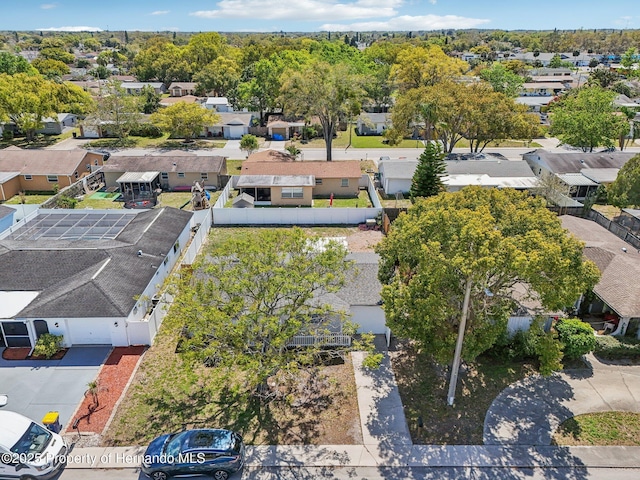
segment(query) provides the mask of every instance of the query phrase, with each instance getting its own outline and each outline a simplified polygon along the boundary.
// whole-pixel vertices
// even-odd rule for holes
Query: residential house
[[[290,140],[295,134],[302,136],[305,124],[304,121],[288,121],[283,119],[278,116],[271,116],[267,125],[267,132],[270,137],[275,140]]]
[[[42,119],[43,127],[35,132],[39,133],[55,135],[61,135],[66,128],[72,128],[77,126],[78,116],[71,113],[60,113],[55,117],[49,117]]]
[[[0,204],[0,234],[13,225],[14,220],[14,216],[16,212],[16,210],[10,207]]]
[[[527,82],[522,85],[520,95],[526,97],[530,96],[539,97],[541,96],[546,97],[551,97],[559,95],[568,88],[561,82]]]
[[[201,103],[201,99],[193,95],[186,95],[184,96],[177,96],[167,97],[161,98],[159,102],[161,106],[167,107],[181,102],[190,104],[195,103]]]
[[[381,295],[382,286],[378,278],[379,255],[372,252],[352,252],[347,255],[347,259],[354,262],[354,266],[347,271],[345,285],[334,294],[347,303],[350,320],[358,325],[358,333],[366,333],[383,334],[388,333]]]
[[[537,179],[526,162],[509,160],[498,154],[482,154],[472,155],[463,154],[459,155],[450,155],[445,162],[447,173],[442,179],[448,191],[457,191],[467,186],[472,185],[497,188],[512,188],[522,190],[533,188],[537,185]],[[418,164],[418,160],[398,159],[380,160],[378,167],[380,184],[387,195],[409,192],[414,174]]]
[[[182,97],[188,95],[194,95],[197,87],[197,83],[193,82],[172,82],[169,86],[168,91],[171,97]]]
[[[123,192],[125,183],[132,189],[140,191],[140,187],[147,192],[156,188],[172,191],[180,190],[189,191],[194,182],[198,182],[207,189],[217,189],[223,187],[226,182],[227,166],[227,157],[215,155],[197,155],[193,153],[180,151],[172,151],[157,155],[150,155],[136,156],[116,154],[112,155],[103,167],[106,187],[114,187],[119,186]]]
[[[249,127],[250,127],[255,114],[251,112],[222,112],[217,114],[220,118],[218,122],[214,125],[206,127],[202,136],[209,137],[221,137],[227,139],[240,139],[244,135],[249,134]]]
[[[358,117],[356,125],[357,133],[360,135],[382,135],[386,129],[391,127],[391,113],[376,113],[362,112]]]
[[[640,339],[640,283],[634,280],[640,277],[640,251],[630,245],[597,223],[587,219],[566,215],[560,217],[563,227],[567,229],[577,238],[585,243],[584,256],[596,264],[601,274],[600,280],[593,289],[596,299],[589,304],[582,306],[582,310],[592,314],[605,313],[609,312],[614,314],[619,320],[612,334],[623,335],[629,331],[637,332]]]
[[[120,346],[150,344],[159,326],[146,315],[154,305],[153,299],[178,260],[191,235],[193,213],[171,208],[149,210],[39,210],[37,214],[12,231],[0,236],[0,347],[33,347],[42,333],[63,335],[63,346],[84,345],[107,345]]]
[[[255,205],[288,205],[311,206],[315,197],[320,198],[339,197],[352,198],[358,196],[361,176],[360,162],[354,161],[329,162],[323,161],[296,161],[294,157],[283,152],[270,150],[253,154],[243,162],[241,174],[236,186],[242,193],[247,193],[255,198]]]
[[[167,92],[165,85],[161,82],[121,82],[121,88],[123,88],[127,94],[134,95],[141,95],[142,91],[145,86],[151,86],[157,94],[162,94]]]
[[[523,155],[523,159],[528,163],[536,176],[541,177],[545,175],[554,175],[561,179],[567,186],[572,187],[571,197],[575,199],[583,199],[596,190],[600,184],[606,185],[614,181],[621,167],[636,154],[627,152],[581,152],[577,151],[569,152],[553,152],[542,149],[537,149]]]
[[[51,191],[56,188],[63,189],[89,173],[93,167],[103,166],[103,155],[82,149],[66,150],[24,150],[17,147],[8,147],[0,151],[0,200],[5,201],[22,191]]]
[[[232,112],[233,108],[229,101],[226,97],[208,97],[205,102],[205,108],[219,112]]]

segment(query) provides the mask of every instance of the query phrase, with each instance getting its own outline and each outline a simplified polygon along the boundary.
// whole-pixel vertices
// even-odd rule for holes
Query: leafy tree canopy
[[[287,92],[280,97],[286,111],[310,119],[313,115],[318,117],[322,126],[328,161],[331,161],[331,146],[333,138],[339,119],[350,112],[352,107],[363,95],[361,78],[351,72],[348,65],[342,64],[332,65],[322,62],[314,62],[305,66],[302,70],[288,72],[281,91]]]
[[[615,181],[607,187],[608,200],[611,204],[620,208],[635,207],[640,207],[640,155],[636,155],[627,162],[620,170]]]
[[[183,138],[188,141],[196,137],[203,131],[205,127],[215,125],[219,120],[219,116],[198,104],[192,103],[178,102],[170,106],[162,109],[153,114],[151,118],[152,123],[156,125],[164,131],[169,133],[172,137],[179,138]]]
[[[419,156],[418,163],[412,181],[410,192],[410,197],[413,203],[419,197],[428,197],[436,195],[445,190],[442,178],[446,173],[445,155],[442,150],[441,143],[434,141],[429,141],[423,153]]]
[[[599,276],[596,265],[583,259],[583,245],[564,230],[557,216],[545,208],[543,201],[518,191],[469,187],[455,193],[446,193],[418,201],[392,225],[390,233],[378,246],[377,250],[381,257],[379,277],[384,286],[382,293],[387,322],[395,333],[418,341],[441,362],[448,362],[453,355],[466,285],[471,287],[468,320],[462,353],[464,360],[471,360],[492,346],[505,330],[508,318],[517,304],[514,298],[514,286],[526,289],[526,299],[538,301],[543,309],[554,311],[572,305],[580,295],[595,284]]]
[[[181,349],[187,359],[197,363],[203,363],[229,369],[229,382],[242,382],[260,396],[269,395],[271,388],[266,379],[275,378],[279,372],[295,374],[298,369],[312,365],[320,352],[320,345],[300,349],[286,347],[296,335],[314,333],[323,334],[328,332],[329,323],[344,319],[345,314],[323,301],[323,295],[337,291],[343,285],[350,262],[346,260],[346,248],[337,242],[329,242],[318,248],[318,238],[307,237],[300,228],[284,230],[265,229],[254,234],[238,236],[230,235],[216,239],[182,284],[174,306],[186,333]]]
[[[616,95],[613,91],[604,89],[598,86],[587,86],[569,92],[553,105],[551,119],[551,133],[559,138],[563,142],[569,145],[580,147],[585,151],[590,151],[599,146],[613,146],[613,140],[629,132],[629,122],[625,115],[617,113],[612,101]]]
[[[11,75],[18,73],[22,73],[34,75],[38,73],[36,69],[32,66],[29,63],[26,59],[20,56],[12,54],[8,52],[0,52],[0,73]]]

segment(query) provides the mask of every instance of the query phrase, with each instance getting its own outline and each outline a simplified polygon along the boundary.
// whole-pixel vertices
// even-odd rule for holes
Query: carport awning
[[[150,171],[146,172],[127,172],[122,175],[117,179],[117,183],[146,183],[151,182],[159,176],[159,172],[155,171]]]
[[[238,188],[266,188],[274,186],[299,187],[307,187],[315,185],[315,177],[312,175],[241,175],[236,186]]]
[[[0,319],[10,319],[16,316],[34,300],[38,296],[40,292],[36,291],[0,291]]]

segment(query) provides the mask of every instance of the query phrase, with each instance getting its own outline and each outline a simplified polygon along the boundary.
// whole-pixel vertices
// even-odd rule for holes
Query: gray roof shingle
[[[23,241],[6,239],[0,241],[0,291],[40,291],[40,294],[17,316],[30,318],[37,317],[50,318],[77,317],[122,317],[128,315],[136,303],[135,296],[142,294],[153,278],[157,270],[191,219],[192,213],[170,208],[163,208],[139,212],[114,240],[84,240],[78,241],[43,239]],[[136,255],[139,250],[145,253],[141,256]]]
[[[593,290],[603,301],[622,317],[640,317],[640,284],[633,279],[640,278],[640,252],[597,223],[590,220],[566,215],[560,217],[562,225],[587,245],[584,251],[585,256],[596,264],[601,272],[601,278]]]

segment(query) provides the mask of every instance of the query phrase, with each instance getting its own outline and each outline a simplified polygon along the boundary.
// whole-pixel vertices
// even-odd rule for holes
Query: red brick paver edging
[[[84,433],[90,432],[101,434],[105,427],[118,401],[123,393],[147,346],[134,346],[132,347],[115,347],[110,354],[98,373],[97,384],[98,407],[91,413],[89,409],[93,402],[92,396],[87,394],[65,429],[65,433],[79,432]],[[78,418],[77,430],[72,427]]]

